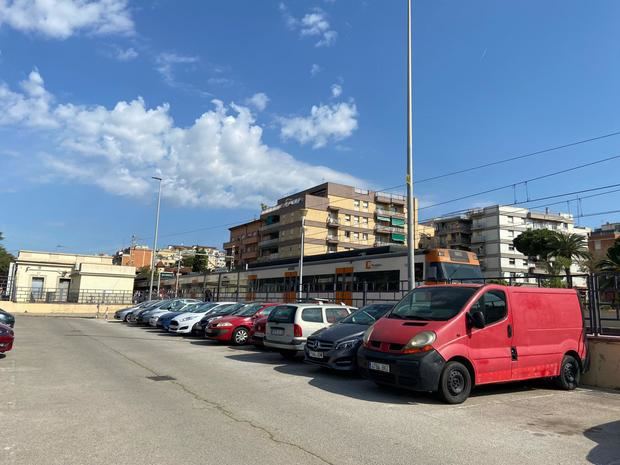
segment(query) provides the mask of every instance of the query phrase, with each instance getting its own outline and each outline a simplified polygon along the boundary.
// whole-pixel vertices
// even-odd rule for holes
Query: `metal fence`
[[[63,289],[45,289],[29,287],[15,287],[12,291],[11,296],[11,300],[15,302],[26,303],[65,303],[88,304],[131,304],[133,300],[133,291],[101,290],[95,290],[81,289],[78,291]]]

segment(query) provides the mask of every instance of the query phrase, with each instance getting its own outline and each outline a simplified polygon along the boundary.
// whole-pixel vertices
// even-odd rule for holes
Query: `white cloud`
[[[326,105],[312,106],[310,115],[306,117],[302,117],[280,118],[281,130],[281,136],[284,140],[293,139],[303,144],[311,143],[315,149],[325,146],[330,141],[339,141],[351,136],[358,126],[357,118],[358,116],[357,108],[354,102],[342,102],[331,105]]]
[[[173,53],[160,53],[155,59],[156,69],[167,84],[173,87],[177,86],[177,81],[175,80],[174,69],[175,65],[191,64],[196,63],[199,61],[198,57],[190,56],[184,56]]]
[[[135,49],[130,47],[131,48],[125,49],[118,49],[116,52],[116,59],[123,62],[130,61],[138,57],[138,53]]]
[[[342,86],[339,84],[332,84],[331,89],[331,93],[333,98],[337,98],[342,94],[343,90]]]
[[[17,30],[28,33],[36,33],[53,39],[65,39],[79,32],[84,32],[98,35],[111,34],[132,34],[134,30],[134,24],[127,6],[127,0],[0,0],[0,26],[5,24]]]
[[[338,36],[337,32],[331,28],[327,15],[324,11],[319,8],[314,8],[311,12],[306,14],[299,19],[292,16],[284,4],[280,3],[279,8],[282,13],[283,17],[288,28],[292,30],[299,30],[300,37],[313,37],[319,39],[315,44],[316,47],[330,46],[334,44]]]
[[[310,73],[313,78],[315,76],[322,71],[322,68],[317,64],[313,64],[311,67]]]
[[[263,111],[267,106],[270,100],[268,96],[264,93],[260,92],[255,94],[250,98],[246,99],[245,103],[252,106],[259,111]]]
[[[286,153],[263,143],[262,131],[248,108],[214,100],[212,109],[202,114],[188,127],[176,126],[166,103],[150,109],[141,98],[127,102],[118,102],[113,108],[68,104],[56,104],[51,94],[45,90],[43,80],[36,70],[22,84],[22,92],[13,92],[4,85],[0,87],[0,124],[19,130],[27,126],[32,131],[37,130],[50,149],[42,159],[41,170],[50,178],[96,185],[113,194],[140,197],[151,195],[153,187],[150,176],[157,174],[163,177],[163,194],[180,205],[222,207],[256,207],[262,202],[268,203],[285,194],[327,180],[359,185],[364,182],[347,174],[326,167],[303,162]]]

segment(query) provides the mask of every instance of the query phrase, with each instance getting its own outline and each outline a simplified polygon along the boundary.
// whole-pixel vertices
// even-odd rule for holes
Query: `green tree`
[[[182,260],[181,266],[186,267],[192,268],[193,269],[195,261],[195,256],[185,256],[187,257],[183,257]]]
[[[602,260],[599,265],[600,270],[608,272],[620,273],[620,238],[614,242],[614,244],[608,249],[607,253],[606,258]]]
[[[554,236],[554,232],[547,229],[538,229],[525,231],[513,240],[513,244],[518,251],[536,261],[543,261],[547,260],[552,251],[551,242]]]
[[[549,245],[551,249],[550,257],[558,261],[563,258],[561,262],[566,275],[568,287],[572,287],[572,281],[571,266],[574,260],[585,260],[590,258],[585,237],[579,234],[571,233],[554,232],[550,240]]]
[[[10,263],[15,260],[15,257],[11,254],[0,244],[0,275],[7,275],[8,273]],[[0,232],[0,242],[4,239],[2,232]]]
[[[551,277],[542,281],[542,286],[552,288],[563,288],[567,287],[562,278],[559,276],[562,272],[568,265],[569,269],[573,261],[564,257],[557,257],[551,260],[547,260],[543,262],[547,272]]]
[[[193,272],[198,272],[203,273],[207,270],[208,262],[205,249],[199,249],[194,257],[192,269]]]
[[[137,273],[136,278],[139,279],[146,278],[150,278],[151,270],[152,269],[148,266],[141,268]]]

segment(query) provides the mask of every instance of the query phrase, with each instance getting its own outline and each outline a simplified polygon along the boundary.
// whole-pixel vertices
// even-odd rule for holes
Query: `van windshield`
[[[387,315],[388,318],[399,319],[443,321],[451,319],[458,314],[468,300],[477,290],[477,288],[471,287],[463,287],[433,286],[416,289],[408,294],[402,301],[397,304],[393,311]]]

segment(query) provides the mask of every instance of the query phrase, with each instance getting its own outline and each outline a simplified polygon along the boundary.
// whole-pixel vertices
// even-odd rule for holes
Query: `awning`
[[[393,233],[391,236],[392,240],[400,242],[404,242],[406,237],[405,236],[404,234],[399,234]]]
[[[390,222],[390,217],[385,216],[377,215],[377,219],[380,221]]]
[[[391,218],[391,224],[394,226],[403,226],[403,228],[405,224],[405,220],[400,218],[393,218],[395,217]]]

